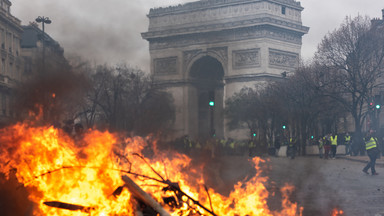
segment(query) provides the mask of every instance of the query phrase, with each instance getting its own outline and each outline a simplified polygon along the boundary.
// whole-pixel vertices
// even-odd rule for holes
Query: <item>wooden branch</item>
[[[90,211],[96,209],[92,207],[87,207],[79,205],[67,203],[56,201],[47,201],[42,204],[44,204],[48,206],[58,208],[74,211],[79,211],[87,213],[90,213]]]
[[[121,177],[123,178],[122,179],[125,183],[125,185],[132,194],[146,204],[151,207],[162,216],[170,216],[170,214],[156,201],[148,194],[144,191],[132,180],[127,176],[125,175]]]

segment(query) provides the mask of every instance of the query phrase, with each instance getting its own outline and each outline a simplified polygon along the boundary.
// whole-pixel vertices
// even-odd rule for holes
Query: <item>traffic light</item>
[[[375,103],[371,102],[369,104],[369,110],[374,111],[375,107],[374,108],[374,104]]]
[[[311,139],[314,139],[314,136],[312,134]]]
[[[208,94],[209,101],[209,105],[210,107],[214,107],[215,105],[215,98],[214,93],[215,95],[214,91],[209,91]]]
[[[286,126],[284,125],[281,127],[284,129],[286,129]]]
[[[381,105],[381,95],[379,94],[377,95],[375,95],[374,98],[375,105],[376,109],[380,109]]]
[[[256,133],[251,134],[254,136],[252,137],[256,137]]]

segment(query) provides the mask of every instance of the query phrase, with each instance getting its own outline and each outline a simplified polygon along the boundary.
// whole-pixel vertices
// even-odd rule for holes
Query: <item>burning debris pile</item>
[[[12,177],[11,169],[21,185],[19,187],[27,191],[28,199],[34,204],[30,215],[185,215],[301,215],[303,210],[294,203],[290,202],[288,197],[293,188],[289,186],[283,188],[282,192],[284,197],[279,211],[270,210],[267,205],[268,192],[265,185],[268,179],[260,175],[258,170],[256,175],[236,184],[229,196],[225,196],[205,186],[204,177],[201,171],[201,167],[192,167],[190,158],[182,154],[156,151],[154,147],[154,154],[144,158],[143,151],[148,144],[156,146],[156,142],[141,137],[125,138],[115,134],[93,130],[86,131],[81,139],[74,139],[70,137],[62,130],[47,126],[34,126],[24,123],[19,123],[0,131],[0,141],[2,146],[0,154],[1,162],[1,172],[5,173],[8,179]],[[262,160],[255,157],[252,161],[257,171]]]

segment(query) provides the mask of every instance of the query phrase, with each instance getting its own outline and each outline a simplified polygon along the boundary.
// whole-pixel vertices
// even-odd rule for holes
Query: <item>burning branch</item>
[[[187,197],[190,200],[196,205],[202,208],[209,213],[214,216],[216,216],[217,215],[213,212],[213,208],[211,202],[211,201],[207,188],[205,187],[207,191],[211,206],[211,210],[201,204],[200,203],[200,202],[194,199],[187,194],[181,190],[178,184],[164,179],[150,164],[146,161],[144,157],[137,153],[132,154],[136,156],[137,156],[143,160],[151,169],[154,173],[162,179],[161,183],[166,184],[169,186],[163,189],[164,190],[170,190],[174,192],[178,198],[181,198],[183,196]]]
[[[144,161],[150,168],[155,174],[161,178],[164,183],[165,181],[165,180],[152,166],[146,161],[144,157],[137,153],[134,153],[132,154],[138,157]]]
[[[204,185],[204,187],[204,188],[206,192],[209,199],[211,210],[214,215],[213,209],[212,202],[207,186],[206,188],[206,185]]]
[[[160,179],[158,179],[148,176],[132,172],[131,170],[111,169],[110,170],[116,171],[124,173],[138,177],[140,177],[158,182],[167,185],[167,186],[163,188],[163,191],[170,191],[174,192],[179,202],[182,201],[183,196],[187,197],[193,204],[198,206],[206,211],[211,215],[216,216],[213,210],[211,199],[206,186],[205,187],[209,199],[211,210],[206,207],[196,200],[181,190],[178,183],[171,182],[170,180],[165,180],[141,155],[135,153],[134,155],[142,159]],[[123,187],[127,187],[130,192],[136,197],[162,215],[169,216],[167,215],[171,215],[163,209],[161,205],[157,202],[149,195],[144,191],[125,174],[121,179],[126,183],[114,191],[113,196],[117,196],[122,192]],[[43,203],[48,206],[70,210],[76,211],[79,210],[83,212],[89,212],[95,208],[89,207],[55,201],[48,201]],[[54,170],[48,171],[39,175],[34,177],[35,179],[52,173],[57,172],[63,169],[103,169],[99,167],[75,166],[63,166]],[[170,207],[172,202],[166,202]],[[116,154],[118,156],[122,156],[124,155]],[[28,182],[24,183],[27,184]]]
[[[79,205],[72,204],[56,201],[48,201],[43,203],[44,204],[48,206],[58,208],[74,211],[82,211],[80,212],[90,213],[90,211],[96,209],[92,207],[87,207]]]
[[[33,177],[34,179],[45,176],[45,175],[55,173],[53,172],[57,172],[63,169],[94,169],[101,170],[104,168],[98,167],[80,166],[63,166],[54,170],[50,170],[46,172],[39,175]],[[112,169],[110,168],[109,170],[120,172],[136,176],[136,177],[140,177],[155,181],[159,182],[160,183],[164,183],[164,181],[157,179],[155,179],[155,178],[140,174],[125,170],[117,169]],[[24,185],[26,185],[34,180],[30,180],[32,181],[25,182]]]
[[[182,197],[183,196],[187,197],[190,200],[196,205],[202,208],[209,213],[214,216],[216,216],[216,214],[212,211],[208,209],[208,208],[204,206],[198,201],[194,199],[190,196],[181,190],[177,183],[173,183],[168,180],[163,183],[168,185],[169,190],[175,191],[175,193]],[[211,207],[212,208],[212,204]]]
[[[132,194],[139,199],[149,206],[151,207],[162,216],[170,216],[170,214],[162,208],[162,206],[149,195],[139,187],[136,183],[131,180],[128,176],[124,175],[123,177],[122,175],[122,179],[125,183],[125,185]]]

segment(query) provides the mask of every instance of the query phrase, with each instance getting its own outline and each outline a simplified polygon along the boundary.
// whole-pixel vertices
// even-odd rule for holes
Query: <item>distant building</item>
[[[384,25],[384,9],[382,9],[382,16],[381,20],[380,18],[374,18],[371,22],[373,27],[381,27],[379,26],[383,27]]]
[[[371,115],[368,116],[367,119],[364,130],[367,131],[372,128],[380,131],[381,136],[384,136],[384,112],[382,111],[384,107],[384,88],[381,84],[379,86],[373,89],[371,101],[375,107],[374,112],[371,112]],[[371,26],[373,30],[378,30],[384,32],[384,9],[382,9],[382,15],[381,19],[379,18],[375,18],[371,20]],[[384,83],[384,77],[382,77],[376,81],[379,83]]]
[[[44,69],[50,69],[54,68],[60,64],[60,67],[64,65],[68,66],[67,61],[64,56],[64,49],[53,39],[46,33],[39,28],[37,23],[34,22],[27,26],[22,26],[23,30],[22,38],[21,43],[21,54],[24,60],[24,78],[27,79],[31,76],[35,75],[39,73],[44,73]]]
[[[232,130],[228,128],[224,113],[225,101],[244,87],[253,87],[257,84],[264,84],[271,81],[282,79],[282,75],[293,71],[298,67],[302,42],[302,36],[308,32],[309,28],[302,25],[301,16],[302,7],[299,2],[292,0],[201,0],[181,5],[151,9],[148,15],[149,21],[148,32],[142,33],[142,37],[148,41],[151,60],[151,72],[157,82],[173,95],[176,107],[176,117],[170,137],[180,137],[187,134],[193,139],[210,137],[243,139],[249,137],[249,131],[244,129]]]
[[[22,35],[23,30],[21,26],[21,21],[15,17],[10,14],[10,10],[11,2],[7,0],[0,0],[0,34],[1,50],[0,54],[1,58],[0,65],[0,125],[3,124],[16,115],[11,108],[11,106],[13,99],[12,94],[12,90],[21,78],[23,69],[22,58],[20,54],[20,43]]]
[[[10,13],[10,8],[12,4],[9,0],[0,0],[0,54],[1,58],[0,65],[0,127],[13,120],[17,115],[12,107],[15,100],[14,91],[21,82],[26,80],[47,68],[69,66],[64,56],[64,51],[56,41],[51,38],[48,34],[42,32],[36,23],[32,23],[27,26],[22,26],[21,21]],[[43,46],[45,51],[45,61],[43,61]],[[44,47],[43,45],[44,38]]]

